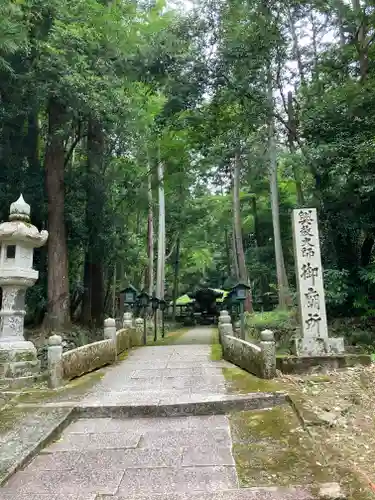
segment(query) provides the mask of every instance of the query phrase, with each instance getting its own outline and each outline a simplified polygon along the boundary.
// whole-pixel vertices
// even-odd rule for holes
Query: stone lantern
[[[24,340],[25,297],[26,289],[34,284],[38,278],[38,271],[33,269],[33,256],[34,248],[43,246],[48,238],[48,231],[40,231],[30,223],[30,206],[26,203],[21,195],[17,201],[11,204],[9,221],[0,224],[0,286],[2,290],[2,305],[0,313],[0,378],[11,379],[32,377],[40,370],[34,343]]]

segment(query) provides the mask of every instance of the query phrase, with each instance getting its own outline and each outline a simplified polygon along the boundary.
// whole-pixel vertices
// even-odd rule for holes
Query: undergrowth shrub
[[[277,344],[278,352],[289,352],[291,342],[296,333],[298,326],[296,309],[286,310],[274,309],[276,310],[265,312],[258,312],[251,314],[245,313],[245,324],[247,336],[249,339],[259,340],[261,331],[267,329],[273,330]]]

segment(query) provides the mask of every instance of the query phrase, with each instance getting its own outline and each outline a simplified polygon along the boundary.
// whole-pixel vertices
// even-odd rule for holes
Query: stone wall
[[[272,340],[262,342],[258,345],[249,342],[230,335],[221,335],[221,342],[223,350],[223,355],[224,359],[236,365],[250,373],[258,377],[268,379],[276,376],[276,367],[275,344]]]
[[[116,349],[114,343],[109,339],[82,346],[67,352],[62,355],[63,377],[65,380],[69,380],[107,365],[115,362],[116,358]]]
[[[233,336],[223,335],[221,337],[223,352],[224,359],[257,376],[262,378],[262,355],[260,347],[256,345]]]
[[[371,356],[366,354],[345,354],[347,355],[327,356],[313,356],[307,357],[289,356],[277,356],[277,369],[286,374],[302,374],[309,373],[324,372],[351,367],[358,365],[369,365],[372,363]]]
[[[133,333],[128,329],[124,329],[122,328],[116,332],[116,344],[117,354],[119,354],[131,348],[132,346],[132,337],[131,333]]]

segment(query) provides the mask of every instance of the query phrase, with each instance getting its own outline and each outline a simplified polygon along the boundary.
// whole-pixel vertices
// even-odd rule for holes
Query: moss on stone
[[[280,391],[285,388],[282,384],[275,379],[271,380],[261,379],[239,368],[223,368],[223,372],[227,385],[228,392],[233,393],[245,393],[245,394],[253,392],[271,392]]]
[[[78,378],[72,380],[63,386],[55,390],[44,388],[24,391],[18,395],[16,399],[17,403],[26,403],[41,404],[49,402],[66,401],[78,399],[84,395],[87,391],[102,379],[105,373],[104,369],[100,369],[89,373]]]
[[[13,358],[15,362],[20,362],[35,361],[36,359],[36,357],[34,353],[29,351],[22,351],[18,352],[15,352],[14,354],[14,358]]]
[[[263,411],[234,413],[230,416],[230,420],[233,438],[233,452],[240,481],[241,487],[278,485],[282,486],[302,484],[306,485],[337,480],[337,475],[334,469],[321,456],[317,456],[314,450],[312,441],[300,425],[298,420],[290,407],[284,406]]]
[[[117,360],[120,361],[125,361],[123,360],[127,359],[127,358],[129,354],[129,352],[130,351],[126,350],[122,352],[117,356]]]

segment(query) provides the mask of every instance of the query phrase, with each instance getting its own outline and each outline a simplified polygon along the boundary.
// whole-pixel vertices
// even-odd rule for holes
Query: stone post
[[[141,318],[136,318],[135,320],[136,340],[136,345],[139,346],[143,345],[143,336],[144,324],[144,320]]]
[[[236,321],[233,326],[234,335],[235,337],[240,338],[241,336],[241,325],[240,321]]]
[[[63,352],[62,341],[62,337],[58,335],[53,335],[49,337],[48,342],[49,346],[48,347],[48,385],[51,389],[55,389],[63,385],[63,369],[62,356]]]
[[[220,312],[218,330],[219,328],[219,335],[220,343],[222,343],[222,337],[225,335],[233,335],[233,331],[231,323],[231,319],[229,315],[228,311],[224,310]]]
[[[115,354],[115,358],[115,362],[117,358],[117,345],[116,324],[116,320],[112,318],[108,318],[104,320],[104,339],[108,339],[111,340],[114,346]]]
[[[317,216],[316,209],[305,208],[293,210],[293,234],[299,308],[302,337],[295,340],[295,349],[298,356],[317,356],[344,353],[344,343],[342,338],[335,338],[329,339],[328,334],[324,289]]]
[[[270,330],[263,330],[260,335],[261,340],[260,345],[262,353],[263,363],[263,378],[268,379],[274,378],[276,375],[276,343],[274,337],[274,333]]]
[[[133,322],[132,313],[130,312],[125,312],[123,316],[123,328],[132,328],[133,326]]]
[[[17,201],[11,204],[10,209],[9,221],[0,224],[0,286],[2,290],[2,307],[0,313],[0,377],[10,379],[22,378],[25,383],[39,372],[40,367],[35,346],[24,338],[25,294],[27,289],[35,283],[38,278],[39,273],[33,269],[33,254],[34,248],[43,246],[48,238],[48,231],[40,231],[30,223],[30,206],[26,203],[21,195]]]

